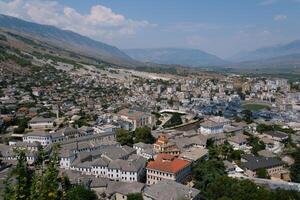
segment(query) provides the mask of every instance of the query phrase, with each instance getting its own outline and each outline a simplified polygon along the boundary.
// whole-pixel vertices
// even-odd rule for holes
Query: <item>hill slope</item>
[[[4,15],[0,15],[0,28],[4,28],[12,30],[17,31],[21,34],[24,34],[28,37],[36,38],[43,41],[53,44],[57,46],[90,56],[94,56],[105,61],[110,62],[114,64],[132,65],[137,63],[123,52],[117,48],[101,42],[93,40],[89,38],[76,33],[71,31],[62,30],[53,26],[43,25],[35,23],[25,21],[17,18]]]
[[[197,67],[198,66],[217,65],[221,65],[227,62],[221,59],[216,56],[197,49],[172,48],[155,48],[153,49],[132,49],[124,50],[125,53],[130,56],[134,59],[143,62],[152,62],[162,64],[172,64]]]
[[[266,59],[277,57],[300,54],[300,40],[296,40],[286,44],[273,46],[261,48],[258,49],[253,51],[243,52],[239,53],[231,58],[231,60],[241,62],[246,61],[250,61]]]

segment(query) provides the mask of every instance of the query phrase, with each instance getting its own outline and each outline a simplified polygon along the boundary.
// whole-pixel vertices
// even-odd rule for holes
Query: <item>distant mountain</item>
[[[156,48],[152,49],[128,49],[123,51],[132,58],[139,61],[144,62],[151,62],[161,64],[172,64],[186,66],[193,66],[193,67],[213,65],[221,65],[227,62],[216,56],[197,49],[172,48]]]
[[[133,65],[137,63],[135,61],[123,52],[117,48],[101,42],[93,40],[89,38],[76,33],[71,31],[62,30],[53,26],[43,25],[35,23],[25,21],[17,18],[4,15],[0,15],[0,28],[4,28],[14,30],[33,38],[37,38],[38,39],[55,45],[62,48],[72,50],[82,54],[96,57],[110,63],[121,65]]]
[[[269,58],[251,61],[246,61],[232,64],[231,67],[235,67],[250,68],[266,68],[266,67],[274,69],[286,69],[286,70],[294,68],[300,68],[300,53],[296,54],[292,54],[288,55],[280,56]]]
[[[273,46],[261,48],[258,49],[253,51],[243,52],[237,54],[230,59],[231,60],[237,62],[251,61],[267,59],[284,56],[300,54],[300,40],[296,40],[287,44]]]

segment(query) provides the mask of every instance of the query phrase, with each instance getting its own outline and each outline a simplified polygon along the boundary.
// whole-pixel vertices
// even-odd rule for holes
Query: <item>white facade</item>
[[[60,168],[66,169],[70,169],[71,165],[71,164],[75,159],[76,158],[75,155],[71,155],[70,157],[61,157],[60,160]]]
[[[136,182],[140,180],[143,173],[144,168],[142,168],[137,171],[127,171],[123,169],[116,169],[110,168],[107,166],[92,166],[91,168],[89,167],[81,167],[71,168],[74,170],[82,172],[84,174],[91,175],[95,175],[96,177],[100,177],[107,178],[113,180],[125,182]]]
[[[50,145],[48,144],[52,143],[52,140],[51,135],[45,134],[46,135],[40,134],[42,135],[33,134],[30,134],[23,136],[23,142],[31,143],[38,142],[43,146],[45,146]]]
[[[211,127],[201,126],[200,129],[200,133],[205,134],[215,134],[222,133],[224,131],[223,126],[215,126]]]
[[[41,118],[35,117],[37,118],[33,118],[29,123],[29,126],[33,129],[50,129],[54,127],[54,119],[52,118]]]

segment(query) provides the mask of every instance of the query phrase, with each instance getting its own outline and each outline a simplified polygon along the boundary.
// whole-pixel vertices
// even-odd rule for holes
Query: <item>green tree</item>
[[[248,180],[239,180],[230,178],[226,176],[218,176],[213,183],[211,183],[207,186],[206,195],[207,199],[214,200],[222,199],[243,200],[262,200],[260,199],[267,200],[271,200],[270,193],[270,192],[262,187],[258,187],[252,182]]]
[[[295,161],[293,165],[292,165],[290,170],[291,176],[291,180],[294,182],[300,183],[300,148],[298,148],[296,152],[293,155]]]
[[[241,150],[235,150],[233,151],[232,152],[230,156],[230,159],[233,160],[240,160],[242,155],[245,153]]]
[[[207,187],[209,184],[214,182],[218,177],[223,176],[227,173],[225,173],[225,168],[223,162],[215,159],[213,159],[206,161],[201,159],[201,160],[196,161],[194,165],[193,166],[192,175],[195,182],[195,187],[200,190],[204,192],[205,192]]]
[[[43,188],[41,192],[43,197],[48,197],[44,199],[52,200],[55,200],[59,198],[59,190],[58,173],[59,175],[58,166],[58,160],[57,147],[54,147],[53,154],[51,157],[47,167],[43,175]]]
[[[91,189],[86,189],[84,186],[80,185],[76,185],[72,187],[68,190],[66,194],[66,200],[94,200],[98,199],[97,196],[94,191],[90,190]]]
[[[127,200],[143,200],[143,197],[141,193],[131,193],[133,194],[128,194],[127,196]]]
[[[24,151],[20,151],[16,153],[18,153],[17,160],[17,164],[15,168],[13,169],[8,177],[5,182],[5,188],[3,198],[4,196],[4,200],[23,200],[27,199],[30,193],[30,184],[31,178],[30,180],[31,173],[27,167],[27,163],[26,156]]]
[[[177,113],[174,113],[168,122],[167,122],[162,126],[165,128],[171,127],[179,125],[183,123],[181,118],[181,114]]]
[[[251,145],[252,147],[251,152],[255,155],[257,155],[258,151],[265,149],[265,145],[263,141],[261,141],[256,137],[255,137],[252,135],[248,134],[249,138],[248,136],[247,140],[250,146]]]
[[[269,179],[269,175],[266,169],[262,168],[260,170],[259,168],[256,172],[257,177],[260,178]]]
[[[140,127],[135,130],[135,143],[141,142],[145,143],[150,144],[154,143],[155,139],[151,133],[151,129],[148,127]]]
[[[243,110],[242,112],[243,116],[243,120],[247,123],[248,123],[248,124],[253,122],[252,119],[252,112],[251,111],[246,109],[247,110]]]
[[[132,134],[128,131],[123,129],[118,129],[116,132],[117,142],[118,142],[122,145],[130,145],[130,147],[133,143],[133,138]]]

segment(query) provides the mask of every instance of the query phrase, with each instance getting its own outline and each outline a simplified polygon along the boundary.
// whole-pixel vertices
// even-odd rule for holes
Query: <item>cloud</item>
[[[259,2],[258,5],[265,6],[271,5],[278,2],[278,0],[263,0]]]
[[[273,17],[275,18],[272,18],[276,21],[283,21],[287,19],[287,16],[285,15],[280,14]]]
[[[0,0],[0,12],[4,14],[20,18],[38,23],[56,26],[63,29],[72,31],[98,39],[110,39],[132,35],[142,28],[155,26],[154,24],[150,24],[148,21],[144,20],[141,21],[129,19],[122,15],[114,12],[110,8],[100,5],[95,5],[90,8],[90,12],[87,14],[82,14],[73,8],[62,5],[58,1],[46,0],[20,0],[2,1]]]

